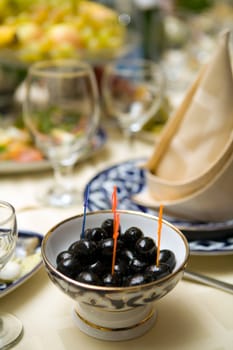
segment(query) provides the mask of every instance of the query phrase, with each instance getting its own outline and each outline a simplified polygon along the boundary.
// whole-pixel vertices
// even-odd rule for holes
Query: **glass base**
[[[23,334],[23,326],[20,320],[17,319],[14,315],[0,312],[0,350],[4,350],[8,349],[18,342],[21,338]]]
[[[75,205],[83,203],[82,202],[82,193],[73,188],[66,189],[62,188],[56,188],[58,187],[55,188],[50,188],[45,192],[40,193],[37,197],[40,202],[45,205],[56,207],[66,207]]]

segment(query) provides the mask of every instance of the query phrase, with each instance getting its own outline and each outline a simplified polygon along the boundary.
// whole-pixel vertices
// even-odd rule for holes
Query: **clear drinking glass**
[[[4,201],[0,201],[0,270],[3,268],[13,255],[16,246],[17,236],[18,238],[17,224],[15,210],[12,205]],[[23,327],[21,321],[17,319],[14,315],[0,311],[0,349],[7,349],[19,340],[22,335]]]
[[[152,61],[140,58],[134,59],[127,58],[127,59],[118,60],[105,66],[102,82],[102,92],[107,115],[114,117],[118,122],[120,127],[125,135],[130,138],[135,133],[141,130],[145,123],[156,114],[161,104],[162,99],[164,95],[164,78],[162,70],[159,65]]]
[[[26,97],[24,103],[24,118],[25,124],[29,130],[37,145],[48,159],[51,163],[54,170],[55,177],[53,185],[46,193],[40,193],[39,199],[45,204],[60,207],[72,205],[81,201],[81,191],[77,190],[72,181],[73,169],[76,162],[84,153],[91,144],[91,141],[98,127],[99,119],[99,103],[97,83],[92,67],[87,63],[76,60],[59,60],[55,61],[47,61],[36,63],[30,67],[26,81]],[[37,192],[41,192],[40,188]]]
[[[216,47],[218,34],[221,30],[221,26],[218,19],[211,14],[211,12],[204,12],[198,13],[187,11],[176,11],[176,10],[164,15],[164,47],[160,62],[164,70],[167,84],[167,92],[174,108],[178,107],[183,99],[188,88],[195,79],[202,65],[208,63],[208,62]]]

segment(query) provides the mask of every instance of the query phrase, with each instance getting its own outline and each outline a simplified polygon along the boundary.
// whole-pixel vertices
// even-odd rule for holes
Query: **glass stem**
[[[127,129],[123,129],[122,132],[123,130],[123,134],[126,139],[129,146],[132,146],[134,142],[135,138],[135,133]]]
[[[63,165],[57,164],[54,166],[54,170],[55,184],[56,188],[70,191],[72,189],[73,185],[73,171],[74,165],[69,165],[65,166]]]
[[[3,319],[1,318],[1,314],[0,317],[0,336],[2,336],[3,332]]]

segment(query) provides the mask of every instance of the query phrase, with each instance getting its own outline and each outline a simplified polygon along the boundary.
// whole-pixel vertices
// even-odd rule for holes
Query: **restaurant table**
[[[135,350],[151,349],[168,350],[229,350],[233,349],[233,295],[223,291],[194,282],[182,279],[175,288],[163,298],[155,303],[158,313],[156,321],[152,329],[141,337],[131,340],[119,342],[102,341],[91,337],[81,332],[75,324],[72,318],[72,309],[75,302],[60,291],[49,279],[43,266],[29,279],[13,291],[0,299],[0,309],[14,314],[23,322],[24,332],[22,339],[15,345],[14,349],[21,350],[70,350],[77,349],[114,350],[118,349],[125,350],[131,348]],[[41,191],[52,179],[52,170],[35,172],[7,174],[0,175],[0,198],[10,202],[16,207],[19,229],[31,230],[45,234],[51,227],[65,218],[75,215],[83,211],[83,204],[64,209],[40,207],[35,199],[36,192]],[[154,145],[138,137],[131,143],[124,139],[115,128],[110,128],[107,132],[107,141],[104,147],[90,158],[76,166],[74,178],[78,188],[83,191],[86,184],[96,173],[110,166],[126,160],[141,157],[148,157],[152,152]],[[190,269],[233,284],[233,254],[201,256],[191,254],[188,263]]]

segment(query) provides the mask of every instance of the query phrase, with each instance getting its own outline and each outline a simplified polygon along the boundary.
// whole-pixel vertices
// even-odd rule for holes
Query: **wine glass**
[[[55,180],[53,185],[46,193],[42,193],[39,198],[44,204],[59,207],[64,207],[81,202],[81,192],[74,187],[72,179],[73,169],[76,162],[91,146],[92,139],[97,130],[99,122],[99,105],[97,84],[93,69],[88,63],[76,60],[53,60],[47,61],[37,62],[30,67],[25,83],[26,87],[26,94],[23,106],[25,124],[29,130],[37,145],[48,159],[53,167],[55,176]]]
[[[107,115],[115,118],[123,132],[130,140],[133,134],[141,130],[145,123],[155,115],[161,104],[164,93],[164,82],[165,84],[163,73],[159,65],[152,61],[141,58],[126,58],[109,63],[105,67],[102,79],[102,90],[104,105],[105,106]]]
[[[18,235],[16,217],[15,210],[13,206],[7,202],[3,201],[0,201],[0,270],[5,266],[12,256],[14,252]],[[21,321],[16,318],[15,316],[5,312],[0,311],[0,349],[7,349],[18,341],[22,337],[23,327]]]
[[[167,91],[172,107],[176,109],[180,104],[184,97],[185,92],[195,79],[202,65],[208,62],[216,46],[218,34],[221,30],[221,26],[218,18],[214,16],[212,12],[205,11],[200,13],[186,10],[174,10],[164,14],[164,31],[163,44],[164,46],[160,61],[163,68],[167,84]]]

